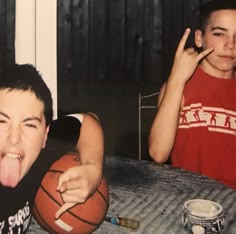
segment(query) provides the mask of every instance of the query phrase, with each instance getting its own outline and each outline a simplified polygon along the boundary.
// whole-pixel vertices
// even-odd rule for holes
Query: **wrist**
[[[170,77],[167,82],[167,87],[165,88],[169,89],[173,89],[174,91],[178,90],[183,91],[186,83],[177,79],[171,79],[171,77]]]

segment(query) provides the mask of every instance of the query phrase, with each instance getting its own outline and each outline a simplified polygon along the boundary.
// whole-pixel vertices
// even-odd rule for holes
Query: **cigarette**
[[[111,216],[110,217],[109,215],[105,217],[105,221],[109,222],[110,223],[115,225],[129,228],[133,230],[137,230],[139,228],[140,222],[141,221],[136,220],[123,217]]]

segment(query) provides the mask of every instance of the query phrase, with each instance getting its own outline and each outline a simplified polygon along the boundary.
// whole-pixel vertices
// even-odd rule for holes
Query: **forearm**
[[[98,120],[95,118],[89,115],[85,114],[81,128],[81,134],[78,142],[76,146],[80,156],[81,164],[86,167],[89,171],[91,171],[90,177],[92,181],[96,182],[96,186],[100,182],[102,175],[103,168],[104,146],[104,138],[102,129],[100,124]]]
[[[155,161],[160,162],[165,162],[168,158],[173,147],[176,135],[179,120],[179,116],[181,105],[184,87],[184,83],[180,83],[176,82],[170,77],[166,85],[165,91],[152,125],[151,128],[149,138],[149,151],[150,155]]]
[[[103,175],[103,156],[97,152],[94,152],[94,154],[86,152],[80,152],[80,157],[81,163],[88,173],[87,174],[88,181],[89,181],[93,184],[92,186],[95,190],[100,183],[101,179]],[[96,155],[96,157],[92,157],[95,153]]]

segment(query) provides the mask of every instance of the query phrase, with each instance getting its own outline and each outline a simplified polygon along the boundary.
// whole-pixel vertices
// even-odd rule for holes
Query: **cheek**
[[[21,177],[23,178],[28,172],[38,157],[40,153],[41,149],[39,146],[40,145],[35,145],[35,143],[33,140],[30,145],[26,145],[27,149],[25,153],[26,153],[25,157],[27,157],[23,160],[22,167],[22,173]],[[34,146],[36,147],[33,147]]]
[[[39,134],[41,135],[31,135],[30,140],[29,139],[26,143],[25,141],[25,149],[29,152],[27,152],[30,156],[31,154],[33,158],[36,159],[38,155],[44,146],[45,139],[45,135],[43,134]]]
[[[215,48],[216,51],[217,47],[223,43],[219,41],[219,38],[213,37],[207,36],[209,37],[204,37],[202,41],[202,45],[204,49],[206,49],[212,46]]]
[[[28,153],[33,154],[31,155],[36,155],[35,157],[37,157],[37,155],[41,150],[42,148],[42,144],[43,144],[42,140],[36,140],[32,139],[29,143],[28,141],[27,147],[26,145]]]
[[[28,172],[38,157],[41,151],[42,147],[42,140],[40,140],[32,139],[31,141],[24,145],[25,153],[25,160],[23,160],[22,169],[23,176]]]

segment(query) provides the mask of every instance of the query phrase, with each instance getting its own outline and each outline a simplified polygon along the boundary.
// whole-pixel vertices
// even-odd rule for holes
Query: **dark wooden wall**
[[[79,1],[68,1],[58,0],[58,52],[59,106],[59,110],[61,114],[77,111],[91,111],[96,113],[101,120],[105,135],[107,154],[115,154],[134,157],[137,157],[138,147],[138,93],[140,92],[144,94],[156,91],[160,85],[162,78],[161,50],[162,46],[161,33],[162,16],[161,9],[161,1],[157,0],[153,1],[130,1],[122,0],[110,1],[106,0],[94,1],[89,0]]]
[[[2,66],[2,65],[8,61],[14,62],[15,53],[14,48],[15,26],[15,0],[10,0],[6,1],[4,0],[0,0],[0,70]]]
[[[149,94],[157,91],[168,76],[175,50],[179,39],[187,26],[196,26],[197,22],[196,16],[193,12],[202,1],[198,0],[138,0],[102,0],[98,1],[86,0],[68,1],[58,0],[58,48],[59,110],[61,114],[77,111],[92,111],[98,114],[104,129],[106,144],[106,153],[122,155],[129,157],[137,157],[138,153],[138,93]],[[156,110],[143,110],[142,114],[143,122],[142,134],[143,138],[143,153],[147,159],[147,135]]]
[[[96,113],[99,117],[104,130],[106,154],[120,155],[126,157],[138,157],[138,93],[145,95],[156,92],[168,76],[177,44],[186,26],[196,26],[197,18],[193,12],[204,0],[98,0],[58,0],[58,93],[59,115],[75,112],[91,111]],[[0,66],[7,60],[14,60],[14,28],[15,0],[6,1],[0,0]],[[143,156],[148,159],[147,148],[147,135],[156,110],[143,110],[142,114],[143,122],[142,134],[143,138]],[[155,104],[156,100],[152,99],[150,104]]]

